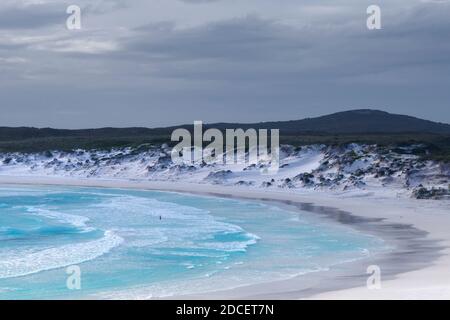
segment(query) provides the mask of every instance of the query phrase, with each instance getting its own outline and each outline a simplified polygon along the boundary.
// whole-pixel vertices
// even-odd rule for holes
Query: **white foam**
[[[89,218],[82,216],[64,213],[43,208],[39,207],[31,206],[26,206],[25,208],[28,213],[56,220],[61,222],[70,224],[76,227],[82,229],[85,233],[96,229],[87,227],[87,223],[89,220]]]
[[[45,271],[82,263],[99,257],[107,253],[114,248],[118,246],[123,242],[122,238],[116,235],[111,231],[106,231],[103,238],[93,241],[66,245],[53,248],[49,248],[33,252],[16,252],[12,255],[10,254],[6,257],[0,260],[0,278],[8,278],[24,276]]]
[[[119,234],[127,239],[127,246],[145,247],[155,245],[166,248],[212,250],[228,252],[240,252],[245,251],[247,247],[254,244],[259,240],[258,236],[247,232],[237,225],[225,222],[211,215],[209,211],[175,203],[161,201],[154,199],[127,195],[110,198],[94,206],[100,212],[108,212],[109,217],[116,216],[123,217],[123,211],[127,213],[127,223],[134,217],[140,217],[144,215],[154,217],[155,225],[139,229],[118,229]],[[214,235],[237,234],[244,237],[241,241],[214,241]],[[170,253],[176,255],[208,255],[211,253],[178,252]]]

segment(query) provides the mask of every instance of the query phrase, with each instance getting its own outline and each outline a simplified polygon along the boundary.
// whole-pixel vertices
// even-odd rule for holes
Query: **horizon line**
[[[290,122],[299,121],[318,118],[347,112],[366,111],[378,112],[385,113],[391,115],[404,116],[426,121],[432,122],[437,124],[450,125],[450,123],[436,121],[406,114],[394,113],[386,111],[382,109],[362,108],[358,109],[347,109],[340,111],[314,116],[307,117],[287,120],[267,120],[256,122],[223,122],[218,121],[210,122],[203,122],[203,125],[226,124],[235,124],[239,125],[260,124],[269,123],[286,122]],[[21,126],[16,126],[0,125],[0,128],[25,128],[43,130],[62,130],[73,131],[90,130],[113,129],[148,129],[153,130],[164,129],[187,126],[193,125],[193,121],[203,121],[201,120],[193,120],[192,124],[188,123],[184,123],[180,124],[163,126],[148,127],[144,126],[110,126],[94,127],[72,128],[49,127],[47,126],[42,127],[34,126],[29,126],[25,125]]]

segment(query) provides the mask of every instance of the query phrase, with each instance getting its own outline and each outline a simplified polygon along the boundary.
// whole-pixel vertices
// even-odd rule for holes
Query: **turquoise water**
[[[277,280],[326,269],[335,264],[364,257],[383,248],[383,242],[379,239],[359,233],[349,228],[330,222],[310,213],[285,210],[274,206],[253,202],[160,192],[67,187],[18,187],[2,186],[0,190],[0,299],[150,298],[203,292]],[[81,271],[81,290],[69,290],[67,284],[67,267],[76,265]]]

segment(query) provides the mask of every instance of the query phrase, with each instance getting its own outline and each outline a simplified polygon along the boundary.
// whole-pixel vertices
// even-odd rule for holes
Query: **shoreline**
[[[361,232],[377,236],[394,246],[394,250],[364,259],[332,266],[329,271],[322,271],[284,280],[195,295],[175,297],[169,298],[198,299],[301,299],[309,298],[318,299],[450,299],[450,234],[446,232],[450,223],[450,214],[446,213],[450,207],[450,202],[389,198],[379,198],[375,196],[359,197],[349,197],[321,192],[295,192],[283,189],[273,190],[261,190],[244,187],[235,187],[190,183],[102,179],[24,176],[0,176],[0,184],[33,185],[49,185],[130,189],[176,192],[269,202],[280,206],[284,206],[321,215],[336,222],[346,224]],[[382,290],[370,290],[366,288],[366,281],[369,276],[366,272],[368,265],[378,265],[381,269]]]

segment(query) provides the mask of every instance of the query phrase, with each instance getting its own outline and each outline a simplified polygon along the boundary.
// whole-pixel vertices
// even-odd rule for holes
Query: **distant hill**
[[[364,109],[340,112],[315,118],[308,118],[300,120],[273,122],[268,122],[253,124],[229,124],[224,123],[211,125],[211,127],[226,128],[232,128],[238,126],[244,128],[279,128],[284,134],[311,133],[344,134],[371,133],[381,133],[385,134],[394,133],[421,133],[450,134],[450,124],[439,123],[404,115],[392,114],[384,111]]]
[[[224,123],[206,124],[205,128],[213,127],[218,129],[237,128],[255,128],[280,129],[281,133],[290,135],[306,133],[311,134],[354,134],[363,133],[367,134],[378,133],[386,134],[395,133],[417,133],[450,134],[450,124],[439,123],[404,115],[393,114],[379,110],[361,109],[341,112],[314,118],[308,118],[300,120],[243,124],[235,123]],[[0,141],[22,140],[24,139],[76,137],[91,138],[112,138],[155,135],[167,135],[176,128],[192,128],[192,123],[179,126],[163,128],[108,128],[92,129],[72,130],[45,128],[17,127],[0,127]]]
[[[11,140],[36,139],[41,138],[62,138],[66,137],[101,138],[109,138],[129,136],[140,136],[153,134],[159,131],[159,129],[139,128],[110,128],[88,129],[71,130],[65,129],[39,128],[27,127],[0,127],[0,141]],[[161,130],[165,132],[167,130]]]
[[[408,116],[392,114],[386,112],[366,109],[341,112],[319,117],[300,120],[246,124],[230,123],[219,123],[203,125],[205,130],[212,127],[223,130],[230,128],[280,129],[280,139],[281,143],[296,145],[319,144],[330,144],[334,145],[352,143],[364,143],[384,145],[397,145],[422,143],[428,145],[435,158],[450,160],[450,125],[420,119]],[[0,127],[0,152],[39,152],[49,150],[102,149],[130,146],[134,147],[155,144],[170,143],[170,135],[175,128],[183,128],[192,129],[193,123],[180,126],[161,128],[108,128],[73,130],[45,128],[17,127]]]

